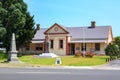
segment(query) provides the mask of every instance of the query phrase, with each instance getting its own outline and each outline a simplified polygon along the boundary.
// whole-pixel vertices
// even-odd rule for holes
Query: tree
[[[2,3],[0,1],[0,47],[2,47],[2,43],[1,45],[2,41],[2,37],[5,35],[6,31],[6,30],[3,26],[2,21],[3,23],[3,19],[4,17],[2,16],[6,16],[6,12],[8,12],[6,10],[2,8]]]
[[[6,33],[6,29],[2,27],[0,27],[0,42],[1,40],[1,39],[5,34]]]
[[[4,44],[4,48],[5,46],[8,52],[10,48],[10,45],[12,33],[15,33],[16,37],[16,42],[17,48],[20,48],[24,46],[29,43],[32,39],[35,33],[34,24],[34,19],[33,21],[34,16],[31,16],[27,10],[27,4],[23,2],[25,1],[22,0],[0,0],[0,7],[1,5],[0,11],[3,11],[1,12],[0,13],[0,19],[2,26],[2,27],[6,29],[6,33],[2,39],[2,40]]]
[[[118,36],[117,38],[116,36],[114,43],[119,46],[119,57],[120,55],[120,36]]]
[[[119,53],[118,55],[119,50],[118,46],[116,44],[109,43],[109,45],[107,45],[106,49],[105,47],[105,51],[106,55],[110,56],[110,58],[118,57]]]

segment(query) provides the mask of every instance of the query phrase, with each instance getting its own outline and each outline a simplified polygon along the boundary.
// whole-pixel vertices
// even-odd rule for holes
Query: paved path
[[[99,69],[105,69],[116,70],[120,70],[120,59],[116,60],[111,61],[104,65],[96,66],[92,68]]]
[[[106,65],[106,66],[119,67],[120,67],[120,59],[116,60],[114,60],[110,62],[107,64]]]

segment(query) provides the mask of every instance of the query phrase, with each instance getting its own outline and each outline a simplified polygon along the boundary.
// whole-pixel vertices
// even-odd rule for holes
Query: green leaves
[[[27,10],[27,7],[26,2],[25,4],[23,0],[0,0],[0,27],[1,27],[5,28],[6,32],[2,38],[3,44],[4,42],[4,47],[6,47],[8,51],[10,48],[11,36],[13,32],[15,33],[16,37],[16,42],[17,48],[23,47],[24,46],[29,43],[34,36],[35,32],[34,25],[34,21],[33,16],[31,16]]]
[[[115,44],[111,44],[111,43],[106,47],[105,51],[106,55],[107,55],[111,57],[118,56],[119,54],[118,55],[119,51],[119,47]]]
[[[120,36],[118,36],[117,38],[116,36],[114,43],[118,45],[119,47],[120,45]]]
[[[4,34],[5,36],[6,30],[7,29],[0,27],[0,28],[0,40],[3,36]]]

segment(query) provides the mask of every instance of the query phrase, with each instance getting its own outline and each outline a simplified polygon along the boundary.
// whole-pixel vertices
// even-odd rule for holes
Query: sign
[[[63,64],[61,62],[61,58],[59,57],[57,57],[56,60],[55,64]]]

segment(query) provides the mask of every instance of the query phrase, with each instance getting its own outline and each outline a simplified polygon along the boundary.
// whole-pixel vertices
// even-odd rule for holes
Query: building
[[[92,21],[91,24],[91,26],[83,27],[66,27],[62,25],[56,23],[54,24],[49,28],[40,28],[39,29],[40,25],[37,25],[37,29],[38,29],[32,41],[32,43],[29,43],[31,44],[27,46],[25,51],[37,54],[38,53],[42,53],[46,51],[46,42],[50,41],[48,42],[50,43],[49,48],[49,52],[54,53],[58,55],[72,55],[78,52],[80,52],[87,51],[87,52],[91,51],[95,54],[105,54],[104,50],[107,45],[113,40],[112,29],[112,27],[110,26],[96,26],[96,22],[94,21]]]

